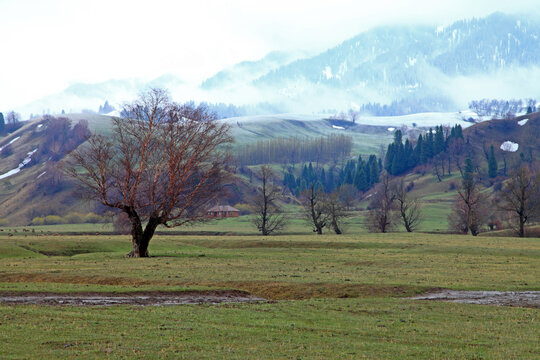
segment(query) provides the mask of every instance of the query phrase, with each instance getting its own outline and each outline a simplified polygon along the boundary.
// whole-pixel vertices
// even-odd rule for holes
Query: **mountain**
[[[264,87],[285,94],[292,100],[303,101],[305,97],[314,95],[313,88],[329,98],[318,97],[323,104],[341,103],[342,107],[349,101],[360,103],[375,101],[387,103],[404,98],[423,99],[430,110],[442,110],[455,109],[457,99],[453,98],[452,79],[482,76],[489,76],[507,80],[507,73],[540,65],[540,22],[536,19],[496,13],[485,18],[459,21],[447,27],[411,26],[390,26],[375,28],[346,41],[316,56],[299,60],[271,71],[252,82],[257,87]],[[469,99],[486,97],[481,93],[473,93]],[[540,92],[536,89],[530,96],[539,96]]]
[[[536,85],[540,80],[540,21],[532,17],[495,13],[487,17],[461,20],[448,26],[402,25],[376,27],[343,42],[319,54],[306,56],[300,52],[273,52],[256,61],[245,61],[222,70],[198,84],[189,83],[173,75],[167,74],[152,80],[132,79],[117,79],[94,84],[74,84],[61,93],[44,98],[17,110],[26,113],[58,112],[62,109],[78,111],[85,108],[96,109],[107,100],[115,106],[134,98],[137,93],[149,86],[167,87],[178,101],[202,101],[250,107],[245,115],[261,115],[270,108],[282,113],[287,112],[312,114],[327,110],[343,111],[369,103],[389,104],[399,102],[399,114],[433,111],[454,111],[465,108],[470,101],[485,98],[540,98],[540,90]]]

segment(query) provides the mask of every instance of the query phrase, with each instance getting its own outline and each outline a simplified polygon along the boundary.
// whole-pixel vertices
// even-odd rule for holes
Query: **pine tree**
[[[5,129],[5,121],[4,116],[2,112],[0,112],[0,134],[4,133]]]
[[[488,159],[488,174],[490,178],[493,178],[497,176],[498,170],[498,166],[494,151],[494,147],[492,144],[490,147],[490,151]]]

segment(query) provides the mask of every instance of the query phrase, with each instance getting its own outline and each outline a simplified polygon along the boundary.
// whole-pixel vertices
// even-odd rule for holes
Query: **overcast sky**
[[[0,0],[0,111],[21,105],[40,97],[60,91],[70,84],[81,82],[98,82],[114,78],[136,77],[150,79],[166,73],[173,73],[191,82],[200,82],[223,68],[244,60],[255,60],[274,50],[282,50],[316,52],[326,49],[373,26],[398,23],[420,23],[436,25],[446,25],[458,19],[484,16],[496,11],[515,13],[537,13],[540,6],[537,1],[525,0],[502,1],[496,0],[456,0],[452,1],[420,0],[415,1],[393,0],[361,1],[357,0],[310,1],[280,0],[267,1],[237,0],[220,1],[214,0],[182,1],[149,0]]]

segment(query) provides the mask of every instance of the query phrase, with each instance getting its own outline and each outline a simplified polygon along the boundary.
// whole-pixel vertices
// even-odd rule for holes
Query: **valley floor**
[[[472,358],[539,358],[540,352],[537,336],[540,331],[540,314],[537,308],[505,307],[412,300],[408,297],[439,289],[468,290],[540,290],[540,240],[529,239],[422,234],[353,234],[341,236],[289,235],[267,237],[243,235],[225,236],[161,235],[152,240],[150,247],[152,257],[147,259],[127,259],[123,257],[131,248],[127,236],[39,234],[18,233],[9,237],[3,231],[0,236],[0,294],[97,292],[116,293],[198,291],[224,289],[244,291],[271,301],[258,303],[178,305],[141,307],[133,305],[86,306],[0,305],[0,358],[8,358],[121,358],[321,358]]]

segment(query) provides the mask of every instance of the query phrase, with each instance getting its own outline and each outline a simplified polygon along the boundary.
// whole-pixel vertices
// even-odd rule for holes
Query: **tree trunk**
[[[520,214],[519,217],[519,237],[524,237],[525,235],[524,227],[525,221],[524,217]]]
[[[337,235],[342,234],[342,232],[338,225],[336,221],[335,222],[334,220],[332,225],[334,230]]]
[[[150,257],[148,250],[149,243],[155,232],[155,230],[159,224],[159,218],[155,217],[150,217],[147,225],[143,232],[142,224],[139,216],[135,211],[130,209],[129,211],[126,211],[131,221],[132,225],[132,230],[131,230],[133,250],[126,255],[126,257],[135,257],[133,258]]]

